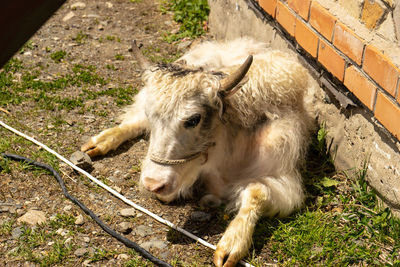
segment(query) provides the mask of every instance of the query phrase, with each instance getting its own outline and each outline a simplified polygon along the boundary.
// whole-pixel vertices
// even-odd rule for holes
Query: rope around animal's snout
[[[60,186],[65,197],[72,201],[72,202],[78,206],[98,224],[103,230],[122,243],[127,247],[133,249],[147,259],[159,266],[171,267],[173,266],[155,257],[146,250],[138,245],[138,244],[119,234],[102,221],[99,217],[95,214],[81,202],[76,198],[70,194],[66,188],[65,184],[59,173],[50,166],[46,164],[42,163],[17,155],[3,153],[5,154],[1,154],[2,157],[18,161],[22,161],[31,165],[39,167],[48,170],[56,179]]]

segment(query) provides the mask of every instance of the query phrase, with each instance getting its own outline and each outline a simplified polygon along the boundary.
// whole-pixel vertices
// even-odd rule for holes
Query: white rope
[[[120,199],[124,202],[138,210],[148,215],[158,221],[176,230],[209,248],[216,250],[216,246],[215,246],[200,238],[180,227],[175,225],[171,222],[162,218],[148,210],[136,204],[105,184],[94,177],[90,174],[84,170],[78,167],[68,160],[56,152],[40,142],[29,136],[9,126],[0,120],[0,125],[10,131],[32,142],[41,147],[50,153],[54,155],[59,159],[64,162],[77,171],[86,176],[92,181],[101,187]],[[255,267],[247,262],[240,261],[240,263],[247,267]]]

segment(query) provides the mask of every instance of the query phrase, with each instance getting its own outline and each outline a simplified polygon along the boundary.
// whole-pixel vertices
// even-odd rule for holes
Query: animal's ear
[[[132,43],[132,51],[142,70],[146,70],[150,68],[153,64],[145,58],[143,54],[141,52],[138,46],[137,45],[136,40],[133,40]]]
[[[245,76],[249,69],[251,65],[253,60],[253,56],[249,55],[245,62],[234,72],[220,81],[220,85],[219,89],[217,93],[217,103],[219,111],[219,115],[221,119],[223,114],[225,111],[225,100],[231,96],[239,90],[241,86],[238,86]]]

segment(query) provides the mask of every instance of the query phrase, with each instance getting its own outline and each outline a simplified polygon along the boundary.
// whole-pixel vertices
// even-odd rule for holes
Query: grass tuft
[[[60,50],[56,52],[55,52],[50,55],[50,57],[55,63],[59,63],[64,59],[67,54],[64,50]]]
[[[160,7],[162,12],[173,11],[174,15],[173,19],[181,25],[178,33],[174,34],[169,33],[165,35],[165,40],[170,43],[184,38],[195,38],[202,35],[206,32],[208,16],[209,12],[209,8],[207,0],[174,0],[170,1],[164,1]]]

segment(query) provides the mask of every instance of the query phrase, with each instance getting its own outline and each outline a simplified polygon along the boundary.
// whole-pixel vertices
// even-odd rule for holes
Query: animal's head
[[[149,149],[142,166],[141,183],[147,190],[155,194],[160,199],[168,202],[188,192],[198,177],[202,166],[207,162],[207,149],[214,144],[213,134],[222,120],[227,99],[238,90],[237,86],[244,77],[252,62],[252,56],[248,57],[244,64],[228,76],[220,72],[212,72],[199,69],[191,69],[183,65],[173,64],[160,64],[153,67],[143,56],[134,42],[133,51],[143,70],[144,89],[144,97],[140,99],[145,101],[145,111],[150,127]]]

